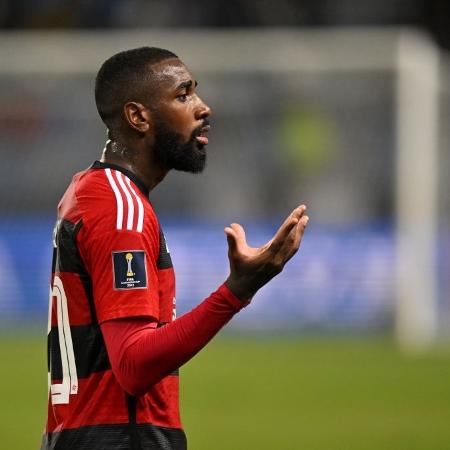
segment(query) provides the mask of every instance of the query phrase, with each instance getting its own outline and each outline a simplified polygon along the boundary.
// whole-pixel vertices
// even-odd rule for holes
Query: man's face
[[[206,162],[206,151],[205,147],[208,143],[207,133],[209,129],[209,117],[212,111],[200,98],[196,92],[196,82],[181,61],[177,59],[169,59],[153,65],[152,69],[155,73],[154,82],[158,89],[157,100],[150,106],[154,122],[154,145],[156,161],[166,168],[195,173],[199,173],[204,169]]]

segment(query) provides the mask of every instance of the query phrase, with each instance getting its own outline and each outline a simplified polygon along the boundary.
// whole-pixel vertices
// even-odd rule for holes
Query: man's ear
[[[144,134],[153,128],[153,122],[151,113],[145,106],[140,103],[134,102],[127,102],[123,108],[124,115],[127,122],[132,128],[140,133]]]

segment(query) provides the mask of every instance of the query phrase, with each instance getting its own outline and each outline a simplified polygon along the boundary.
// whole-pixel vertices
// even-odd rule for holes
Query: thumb
[[[246,239],[245,232],[242,226],[236,223],[234,223],[224,229],[225,233],[227,236],[228,245],[229,249],[233,253],[237,251],[239,252],[243,250],[246,245]]]
[[[229,251],[232,253],[236,252],[237,248],[237,245],[236,238],[234,230],[230,227],[225,227],[224,231],[226,235],[228,246]]]

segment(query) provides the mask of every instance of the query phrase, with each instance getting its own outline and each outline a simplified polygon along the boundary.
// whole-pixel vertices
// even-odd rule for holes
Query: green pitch
[[[450,443],[450,352],[437,350],[425,357],[411,359],[402,356],[387,342],[363,340],[292,338],[221,338],[214,342],[182,370],[182,412],[191,450],[387,450],[449,450]],[[5,337],[0,340],[0,396],[2,408],[0,412],[1,447],[10,450],[38,449],[41,431],[44,424],[46,390],[45,339]]]

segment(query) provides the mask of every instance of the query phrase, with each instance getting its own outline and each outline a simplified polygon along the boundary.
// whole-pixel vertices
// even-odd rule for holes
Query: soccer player
[[[176,319],[174,272],[162,229],[148,197],[149,193],[171,169],[199,173],[204,169],[211,109],[197,96],[195,79],[174,53],[158,48],[145,47],[117,53],[101,66],[96,78],[95,97],[99,114],[108,129],[108,140],[101,159],[86,170],[76,174],[58,206],[58,216],[53,238],[54,248],[48,330],[49,397],[48,418],[41,450],[108,450],[119,449],[142,450],[185,450],[187,446],[179,415],[178,368],[195,355],[237,312],[248,304],[258,290],[282,270],[284,265],[298,250],[308,220],[304,204],[293,210],[270,241],[259,248],[248,247],[242,226],[235,223],[225,228],[229,251],[230,273],[224,284],[187,314]]]

